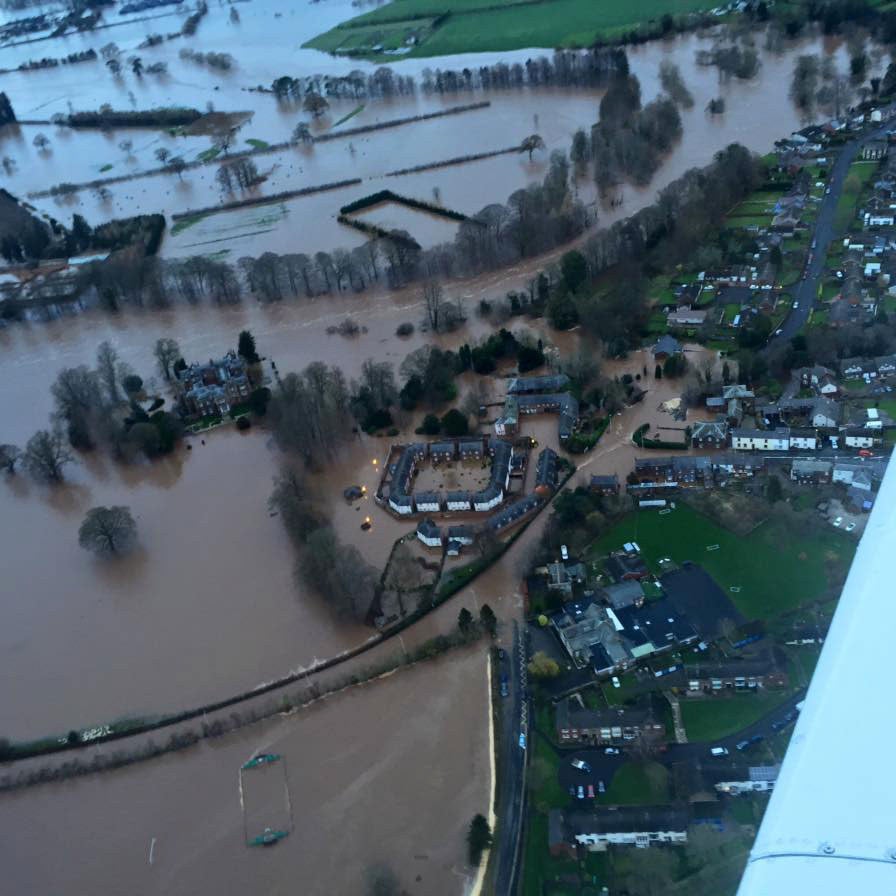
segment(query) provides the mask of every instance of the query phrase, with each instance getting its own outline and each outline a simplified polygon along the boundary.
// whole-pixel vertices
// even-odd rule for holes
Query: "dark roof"
[[[727,595],[704,569],[694,563],[684,563],[681,568],[664,574],[660,579],[661,584],[672,603],[680,612],[688,617],[703,638],[713,640],[723,635],[723,621],[727,619],[737,625],[746,621]]]
[[[625,628],[624,636],[635,643],[642,643],[642,635],[657,647],[685,642],[696,637],[697,633],[694,626],[680,609],[666,596],[657,600],[649,602],[638,608],[632,606],[613,611]]]
[[[647,570],[646,566],[642,558],[638,555],[616,554],[612,554],[605,563],[605,567],[607,571],[615,580],[620,581],[628,574],[646,574]]]
[[[453,456],[455,452],[455,444],[452,442],[438,442],[430,444],[430,454],[443,454],[447,453]]]
[[[518,377],[510,380],[507,390],[508,394],[520,394],[559,391],[566,387],[570,381],[568,376],[564,374],[546,375],[528,377]]]
[[[657,341],[652,350],[653,354],[656,355],[665,353],[670,355],[680,353],[682,349],[678,340],[667,334],[660,337]]]
[[[417,532],[425,537],[434,538],[441,538],[441,529],[430,519],[425,519],[417,525]]]
[[[432,503],[441,504],[441,501],[439,493],[434,491],[415,493],[413,496],[417,504],[424,503]]]
[[[539,454],[536,467],[536,477],[535,481],[537,486],[546,486],[552,489],[556,487],[558,480],[558,465],[559,457],[556,452],[549,448],[545,448]]]
[[[448,527],[448,537],[452,539],[473,538],[475,534],[475,531],[473,527],[469,525],[456,525]]]
[[[613,474],[609,475],[592,475],[590,482],[592,487],[618,487],[619,483],[619,479],[617,474]]]
[[[625,806],[601,807],[588,811],[571,811],[563,813],[565,833],[571,842],[576,834],[598,834],[661,831],[686,831],[689,820],[689,813],[684,807],[667,806]]]
[[[637,580],[625,580],[619,583],[608,585],[603,591],[603,595],[611,606],[616,609],[633,605],[635,603],[643,600],[644,594],[640,584]]]
[[[653,722],[653,717],[647,709],[637,708],[615,708],[603,710],[595,710],[583,709],[574,701],[567,699],[558,701],[556,708],[556,726],[563,728],[639,727]]]
[[[531,494],[509,505],[488,519],[486,526],[493,531],[498,532],[507,527],[538,507],[543,501],[538,495]]]
[[[472,494],[468,491],[455,491],[446,493],[446,502],[464,502],[469,503],[472,499]]]

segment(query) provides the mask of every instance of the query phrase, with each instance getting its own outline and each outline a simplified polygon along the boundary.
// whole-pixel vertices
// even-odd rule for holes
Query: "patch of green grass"
[[[826,566],[842,569],[850,563],[855,549],[854,540],[830,527],[808,534],[795,533],[772,519],[762,523],[746,536],[738,536],[680,502],[672,513],[636,512],[628,515],[594,542],[587,550],[588,559],[595,560],[631,541],[638,542],[649,568],[659,572],[659,558],[668,557],[678,564],[690,560],[704,567],[747,618],[769,618],[818,598],[827,588]],[[709,552],[706,547],[717,544],[719,548]]]
[[[107,163],[103,165],[99,168],[100,173],[105,172],[106,172],[110,170],[114,167],[112,163]]]
[[[213,160],[219,156],[222,151],[220,147],[212,146],[200,152],[196,157],[197,161],[205,162]]]
[[[785,702],[791,694],[789,690],[756,693],[738,694],[728,697],[715,697],[683,699],[680,703],[682,719],[690,742],[706,742],[730,736],[752,724]]]
[[[599,797],[599,802],[611,805],[639,805],[662,804],[670,799],[669,784],[669,772],[665,767],[654,761],[642,762],[627,762],[616,772],[604,795]]]
[[[175,236],[200,222],[204,216],[200,215],[180,218],[174,223],[169,232],[170,236]]]
[[[270,143],[266,141],[254,138],[248,138],[245,142],[254,148],[259,150],[266,149],[270,147]]]
[[[643,23],[658,20],[665,14],[679,16],[710,7],[706,0],[643,0],[638,4],[596,3],[592,0],[546,0],[542,3],[525,4],[495,0],[395,0],[388,4],[340,25],[304,45],[331,52],[344,52],[351,46],[352,32],[376,27],[376,37],[366,36],[354,47],[370,49],[376,42],[386,49],[399,47],[413,34],[418,41],[408,56],[426,57],[464,52],[500,51],[532,47],[588,46],[598,37],[619,36]],[[451,14],[436,27],[432,28],[433,20],[446,13]]]
[[[361,112],[365,108],[365,104],[359,104],[357,107],[334,123],[331,130],[339,126]]]
[[[870,161],[854,162],[850,167],[840,196],[836,205],[834,225],[836,231],[841,232],[845,231],[855,218],[857,213],[857,205],[863,189],[875,174],[878,168],[878,163]]]

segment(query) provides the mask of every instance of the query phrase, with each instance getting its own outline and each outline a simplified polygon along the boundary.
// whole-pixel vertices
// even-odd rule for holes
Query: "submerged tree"
[[[170,381],[172,373],[172,368],[174,364],[181,356],[181,351],[177,342],[172,338],[163,338],[158,339],[153,349],[153,353],[158,363],[160,369],[166,380]]]
[[[75,459],[65,443],[64,435],[57,429],[52,430],[40,430],[33,435],[26,445],[22,461],[25,468],[34,478],[58,484],[63,478],[63,467]]]
[[[110,507],[98,506],[89,510],[79,529],[79,543],[81,547],[99,555],[117,555],[130,550],[135,544],[137,531],[135,522],[128,507],[114,506]]]

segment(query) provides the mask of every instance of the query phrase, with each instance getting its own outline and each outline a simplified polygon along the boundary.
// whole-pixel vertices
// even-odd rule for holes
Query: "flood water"
[[[61,785],[5,794],[0,800],[1,856],[7,893],[133,893],[171,896],[214,892],[256,894],[300,893],[304,896],[363,893],[365,870],[380,863],[391,867],[409,893],[456,896],[470,883],[464,839],[472,815],[488,812],[491,787],[488,742],[488,694],[485,650],[478,646],[319,702],[310,708],[147,763]],[[246,847],[242,806],[257,797],[251,773],[245,773],[240,794],[239,767],[260,751],[281,754],[292,811],[293,830],[285,840],[268,849]],[[254,817],[282,819],[282,801],[271,799]]]
[[[484,653],[477,648],[298,713],[164,759],[74,783],[31,790],[0,799],[5,839],[0,851],[11,886],[22,892],[251,892],[354,893],[364,867],[379,858],[392,863],[411,893],[456,894],[468,883],[461,837],[472,813],[486,810],[488,783]],[[266,502],[282,459],[261,428],[248,433],[217,430],[157,464],[123,468],[99,457],[84,458],[55,492],[18,477],[0,480],[5,622],[0,641],[2,735],[19,738],[184,707],[230,695],[363,642],[373,630],[334,620],[321,599],[292,580],[293,551]],[[573,132],[596,120],[600,91],[544,91],[472,95],[493,102],[489,109],[258,157],[266,194],[356,175],[365,181],[352,188],[209,218],[166,239],[162,251],[170,256],[223,251],[231,256],[357,246],[363,238],[335,221],[339,205],[385,187],[470,213],[544,176],[548,154],[503,156],[463,166],[386,179],[387,170],[502,147],[538,130],[551,148],[567,149]],[[319,360],[339,365],[351,379],[368,356],[396,364],[432,337],[418,329],[409,339],[396,339],[395,326],[423,318],[416,290],[260,306],[248,299],[241,309],[186,308],[162,313],[84,314],[43,324],[14,324],[0,331],[0,400],[4,440],[22,444],[53,410],[49,388],[61,367],[93,362],[97,344],[106,338],[145,379],[155,374],[151,347],[159,336],[176,336],[187,360],[205,360],[234,346],[239,330],[251,328],[261,353],[287,372]],[[371,68],[298,48],[303,41],[356,12],[345,0],[279,9],[273,0],[238,5],[240,25],[228,22],[229,7],[214,5],[200,27],[195,48],[233,52],[238,66],[224,76],[178,57],[181,40],[141,52],[145,63],[168,61],[167,78],[113,78],[97,63],[0,77],[21,119],[109,104],[124,108],[176,104],[254,112],[237,139],[285,141],[302,113],[248,88],[280,76]],[[628,50],[645,102],[656,96],[659,61],[676,60],[697,102],[682,114],[684,135],[649,188],[626,188],[623,208],[599,211],[603,226],[648,204],[662,186],[736,139],[760,153],[800,124],[786,91],[796,55],[822,49],[817,41],[801,42],[779,56],[766,53],[756,81],[719,83],[715,70],[697,68],[693,55],[707,40],[694,35]],[[39,124],[0,133],[0,153],[17,159],[11,190],[19,195],[58,183],[151,168],[159,146],[193,159],[211,141],[146,132],[72,133]],[[359,530],[369,505],[348,506],[340,495],[349,483],[374,489],[390,440],[360,437],[313,481],[338,533],[381,567],[395,538],[412,528],[376,511],[371,532]],[[213,166],[175,176],[144,178],[112,187],[108,203],[86,190],[71,201],[39,200],[38,207],[65,219],[77,210],[93,222],[119,214],[180,211],[220,201]],[[245,850],[236,775],[239,765],[260,748],[286,756],[297,830],[274,851]],[[521,614],[520,579],[548,517],[542,513],[499,562],[459,595],[402,636],[408,649],[455,626],[459,607],[490,603],[503,623]],[[98,563],[77,546],[77,529],[86,508],[98,504],[128,504],[139,524],[140,550],[112,566]],[[642,422],[665,422],[658,404],[677,393],[673,383],[651,379],[647,399],[618,417],[577,475],[630,471],[635,451],[628,436]],[[465,297],[470,320],[459,332],[434,340],[448,348],[486,335],[493,327],[473,314],[477,301],[520,288],[559,251],[511,269],[446,286],[450,298]],[[126,57],[148,33],[177,28],[176,16],[3,50],[3,65],[117,42]],[[462,95],[368,102],[347,127],[470,101]],[[490,54],[396,63],[402,74],[498,61]],[[543,322],[510,322],[536,331],[566,354],[576,347],[577,334],[551,334]],[[367,330],[351,340],[325,333],[349,314]],[[338,101],[317,128],[327,129],[358,104]],[[637,353],[609,370],[636,373],[651,360]],[[728,113],[713,119],[703,112],[709,97],[725,96]],[[550,444],[554,421],[538,417],[528,429]],[[31,144],[38,130],[51,137],[49,152],[39,153]],[[422,241],[446,239],[439,222]],[[577,185],[584,202],[594,201],[592,187]],[[501,55],[505,61],[525,60],[531,51]],[[376,647],[371,656],[391,655],[392,644]]]

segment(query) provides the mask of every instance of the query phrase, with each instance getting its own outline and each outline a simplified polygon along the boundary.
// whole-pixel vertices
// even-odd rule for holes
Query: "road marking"
[[[156,839],[154,836],[151,841],[148,861],[151,866],[154,860],[154,848],[156,843]]]

